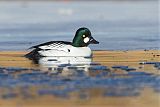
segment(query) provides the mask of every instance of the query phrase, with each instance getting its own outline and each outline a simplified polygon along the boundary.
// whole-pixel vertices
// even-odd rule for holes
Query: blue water
[[[55,69],[50,69],[51,67],[48,67],[48,70],[34,69],[24,68],[8,67],[0,67],[0,87],[1,89],[5,89],[6,91],[2,93],[0,93],[0,98],[5,99],[12,99],[20,97],[26,99],[26,98],[33,99],[42,97],[47,95],[50,96],[55,96],[59,98],[59,97],[65,99],[65,98],[70,99],[71,97],[70,93],[77,92],[78,94],[78,99],[88,100],[86,99],[94,97],[88,93],[93,89],[97,90],[96,92],[102,91],[101,95],[100,93],[99,93],[101,97],[124,97],[128,96],[130,97],[139,96],[141,95],[143,90],[146,89],[152,89],[153,92],[158,94],[160,91],[160,86],[159,84],[160,76],[153,73],[149,73],[141,71],[136,71],[136,69],[130,70],[130,71],[122,69],[126,72],[122,74],[119,74],[114,72],[114,69],[128,68],[130,67],[126,66],[113,66],[112,69],[109,67],[98,64],[90,64],[88,68],[87,65],[80,65],[82,66],[76,65],[66,65],[62,67],[59,67],[56,69],[52,66]],[[159,64],[160,66],[160,62],[151,62],[154,66],[154,64]],[[35,88],[34,92],[33,92],[32,88]],[[39,96],[40,97],[35,97],[35,96]],[[144,63],[144,67],[146,66]],[[86,68],[88,69],[86,72]]]
[[[121,1],[123,2],[115,1],[87,2],[83,1],[79,2],[29,2],[26,1],[22,2],[0,2],[0,50],[25,50],[31,46],[34,45],[52,40],[58,40],[71,41],[77,29],[84,26],[89,28],[91,30],[93,37],[97,39],[100,43],[99,45],[95,45],[89,46],[95,50],[123,50],[146,49],[159,49],[160,44],[159,43],[160,40],[158,28],[158,0],[152,1]]]

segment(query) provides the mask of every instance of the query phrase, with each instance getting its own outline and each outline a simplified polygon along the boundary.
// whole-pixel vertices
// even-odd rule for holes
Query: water
[[[160,63],[158,59],[160,55],[158,50],[151,50],[147,51],[94,51],[93,58],[85,57],[43,57],[34,60],[30,60],[24,57],[25,52],[0,52],[0,98],[1,106],[6,106],[11,103],[13,107],[26,106],[28,105],[33,106],[52,107],[53,105],[58,106],[64,106],[68,105],[68,107],[75,105],[78,106],[84,105],[91,106],[111,106],[116,107],[123,106],[127,105],[127,107],[139,107],[137,106],[146,107],[159,107],[160,85],[160,74]]]
[[[25,1],[21,2],[0,2],[0,50],[25,50],[34,45],[52,40],[58,40],[71,41],[77,29],[84,26],[89,28],[93,35],[93,37],[100,41],[100,45],[95,45],[89,46],[95,50],[124,50],[147,49],[159,49],[159,40],[160,42],[158,27],[158,0],[156,1],[117,1],[85,2],[86,1],[77,2],[30,2]]]
[[[25,99],[30,99],[34,100],[42,98],[45,96],[52,96],[56,98],[61,98],[59,101],[63,102],[62,98],[63,99],[70,101],[73,99],[71,93],[78,93],[78,96],[74,96],[74,98],[78,98],[80,100],[84,100],[88,101],[86,98],[91,99],[99,95],[101,99],[112,97],[120,97],[124,100],[127,96],[132,98],[136,97],[141,96],[142,92],[148,89],[152,90],[152,95],[154,93],[159,94],[160,90],[159,82],[160,76],[153,73],[149,73],[146,71],[135,71],[137,69],[127,70],[123,68],[130,68],[127,66],[121,66],[123,65],[109,67],[96,63],[91,62],[91,60],[80,57],[76,62],[74,57],[65,60],[69,60],[72,62],[63,62],[52,60],[45,60],[48,59],[54,59],[55,57],[48,57],[40,59],[44,61],[39,61],[40,69],[21,68],[13,67],[0,67],[0,90],[6,90],[2,93],[0,93],[0,100],[12,99],[12,100],[20,98]],[[93,97],[94,93],[88,93],[94,89],[98,94]],[[115,72],[118,68],[124,71],[120,74]],[[149,62],[153,64],[160,64],[160,62]],[[50,103],[52,102],[47,101]],[[123,71],[118,71],[121,72]],[[103,93],[98,93],[101,92]],[[104,101],[99,101],[102,102]]]

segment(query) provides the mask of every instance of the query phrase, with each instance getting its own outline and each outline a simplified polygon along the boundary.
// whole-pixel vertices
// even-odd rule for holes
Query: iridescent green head
[[[72,45],[75,47],[85,47],[89,45],[90,44],[99,44],[99,42],[94,39],[91,34],[90,30],[88,28],[82,27],[84,28],[79,28],[76,32],[75,36],[72,42]]]

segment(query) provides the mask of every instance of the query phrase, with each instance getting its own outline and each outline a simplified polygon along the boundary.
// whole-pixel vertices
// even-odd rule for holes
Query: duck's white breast
[[[66,46],[59,48],[52,49],[48,50],[44,50],[38,51],[40,55],[45,56],[77,56],[86,57],[90,57],[92,53],[91,54],[91,49],[88,47],[74,47],[71,45],[66,45]]]

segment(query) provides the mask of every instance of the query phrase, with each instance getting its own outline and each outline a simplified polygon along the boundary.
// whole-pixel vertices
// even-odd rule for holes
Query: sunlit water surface
[[[48,105],[52,105],[57,104],[55,105],[68,104],[64,101],[67,101],[70,105],[74,104],[78,105],[82,103],[86,105],[90,102],[90,104],[111,105],[115,106],[115,103],[110,103],[110,101],[118,103],[118,101],[120,105],[124,105],[128,104],[125,99],[128,98],[128,101],[132,101],[134,98],[138,99],[128,105],[142,105],[146,107],[146,105],[153,106],[155,105],[158,106],[160,87],[159,80],[160,82],[160,76],[158,75],[160,70],[160,62],[151,62],[139,63],[137,67],[131,66],[126,66],[122,65],[110,66],[110,67],[102,65],[98,63],[94,63],[91,58],[77,57],[43,57],[38,60],[32,62],[38,64],[36,69],[27,68],[11,67],[0,67],[0,91],[1,89],[0,97],[0,101],[9,101],[17,105],[17,106],[22,105],[30,104],[39,105],[43,104]],[[152,72],[148,71],[142,71],[146,67],[152,70]],[[153,102],[146,102],[144,105],[143,102],[148,100]]]

